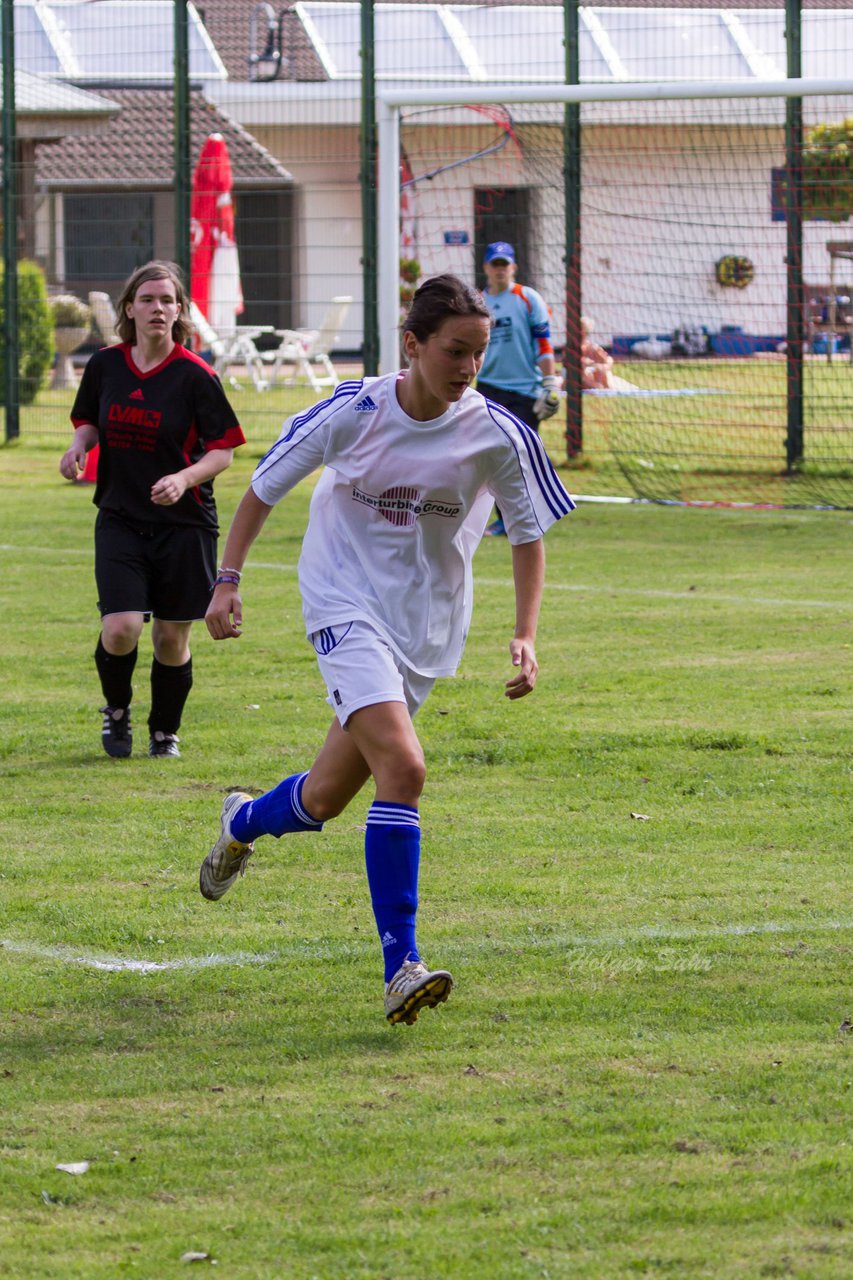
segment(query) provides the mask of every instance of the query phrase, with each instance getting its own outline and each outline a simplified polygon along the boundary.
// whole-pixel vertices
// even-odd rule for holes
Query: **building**
[[[784,103],[776,100],[583,106],[582,305],[596,317],[599,335],[657,335],[682,326],[779,336],[785,329],[785,225],[773,176],[784,163]],[[355,297],[339,346],[356,351],[363,341],[362,262],[360,5],[352,0],[302,0],[286,8],[244,0],[208,0],[190,8],[194,149],[213,111],[246,142],[246,167],[235,174],[238,233],[250,322],[316,327],[333,294]],[[68,288],[109,287],[103,264],[122,277],[136,236],[161,253],[170,250],[171,0],[106,0],[86,5],[69,0],[18,0],[31,25],[18,53],[28,72],[102,94],[121,108],[85,151],[75,138],[38,151],[39,253]],[[506,237],[517,245],[525,278],[549,297],[558,342],[564,329],[563,110],[556,105],[504,109],[499,101],[489,107],[404,111],[401,166],[405,199],[400,254],[419,260],[423,274],[449,269],[475,281],[485,242]],[[582,82],[779,79],[785,76],[784,8],[778,5],[662,7],[603,3],[581,9],[580,66]],[[497,85],[559,83],[564,77],[562,5],[376,4],[375,60],[378,86]],[[803,74],[846,77],[853,47],[853,9],[808,9],[803,13]],[[810,222],[805,229],[805,273],[814,293],[829,286],[827,243],[841,240],[845,228]],[[742,289],[719,283],[716,266],[727,255],[748,259],[753,279]],[[853,91],[848,99],[806,100],[808,122],[853,114]],[[50,56],[35,38],[45,12],[53,18],[42,31]],[[99,257],[98,222],[107,236]]]

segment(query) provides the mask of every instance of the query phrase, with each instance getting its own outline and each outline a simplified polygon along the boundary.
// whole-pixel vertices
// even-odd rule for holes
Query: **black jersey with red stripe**
[[[217,376],[204,361],[178,343],[161,364],[143,374],[133,363],[130,344],[120,344],[97,351],[86,364],[70,417],[75,427],[88,423],[98,426],[100,447],[94,504],[135,521],[158,524],[200,525],[214,530],[218,527],[212,480],[188,490],[175,505],[161,505],[151,502],[151,488],[160,478],[187,468],[213,449],[230,449],[245,443],[245,437]]]

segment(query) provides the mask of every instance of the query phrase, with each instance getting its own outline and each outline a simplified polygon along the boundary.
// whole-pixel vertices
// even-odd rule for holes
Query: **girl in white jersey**
[[[234,791],[223,802],[220,835],[200,869],[200,889],[205,898],[216,900],[243,874],[258,835],[314,831],[343,811],[372,775],[376,793],[367,818],[365,847],[368,882],[385,963],[385,1012],[389,1023],[416,1022],[419,1010],[447,1000],[454,982],[449,972],[429,969],[420,958],[415,938],[420,834],[418,806],[425,779],[424,756],[412,722],[438,675],[453,675],[461,657],[472,608],[472,555],[483,534],[494,499],[500,504],[512,549],[516,604],[514,633],[509,646],[515,673],[506,683],[505,695],[513,701],[533,691],[538,669],[534,644],[544,578],[543,532],[573,507],[535,432],[469,387],[482,362],[490,334],[490,316],[480,294],[451,275],[430,279],[419,288],[404,324],[403,345],[410,366],[402,373],[340,384],[331,398],[286,421],[280,438],[259,465],[234,517],[206,621],[214,640],[240,636],[242,626],[241,573],[247,554],[273,507],[298,482],[320,466],[298,569],[304,617],[336,717],[312,768],[286,779],[259,799]]]

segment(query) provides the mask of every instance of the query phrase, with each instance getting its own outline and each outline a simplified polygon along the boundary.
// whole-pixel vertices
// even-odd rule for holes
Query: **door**
[[[474,189],[475,260],[478,286],[482,288],[486,282],[482,267],[485,249],[488,244],[500,240],[508,241],[513,245],[519,265],[518,277],[523,281],[529,276],[528,232],[530,225],[530,190],[522,187],[504,188],[491,187]]]
[[[292,194],[289,190],[269,191],[238,191],[235,196],[235,232],[239,250],[241,277],[245,309],[240,322],[249,325],[270,325],[274,328],[291,328],[293,324],[292,233]]]

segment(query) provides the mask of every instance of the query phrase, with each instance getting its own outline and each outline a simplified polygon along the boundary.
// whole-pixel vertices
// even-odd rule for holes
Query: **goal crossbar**
[[[400,87],[377,89],[376,100],[379,160],[378,241],[378,307],[380,372],[390,372],[399,367],[399,242],[400,208],[399,166],[400,146],[400,113],[405,108],[479,105],[488,103],[515,104],[553,104],[767,98],[800,98],[814,95],[827,96],[853,95],[853,79],[782,78],[766,80],[707,81],[658,81],[571,85],[563,83],[528,85],[484,84],[424,89]]]

